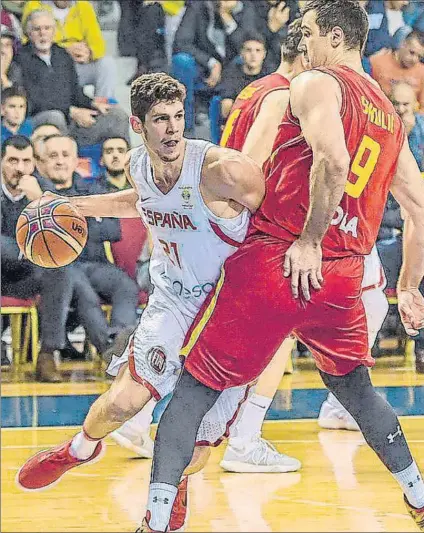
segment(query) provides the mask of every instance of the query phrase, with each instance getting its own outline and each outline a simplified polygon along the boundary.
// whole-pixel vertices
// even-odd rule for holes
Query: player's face
[[[247,68],[253,70],[257,69],[261,69],[266,55],[265,47],[264,47],[263,43],[256,41],[246,41],[243,46],[241,54],[243,61]]]
[[[404,41],[398,51],[398,56],[400,64],[404,68],[411,68],[418,64],[424,57],[424,47],[420,43],[418,39],[412,38]]]
[[[26,113],[26,99],[18,96],[8,98],[2,106],[2,116],[6,123],[14,127],[19,126],[24,122]]]
[[[128,149],[126,142],[122,139],[108,139],[103,145],[102,159],[101,162],[104,167],[109,171],[119,172],[123,172],[124,170],[125,155]]]
[[[19,181],[23,175],[31,175],[34,171],[34,163],[33,150],[31,146],[29,146],[23,150],[19,150],[12,146],[7,146],[5,154],[2,160],[1,171],[2,175],[2,179],[7,186],[12,190],[17,188]]]
[[[55,27],[54,19],[48,15],[39,15],[31,21],[31,23],[29,27],[28,36],[36,50],[41,53],[49,53],[53,42]]]
[[[43,160],[46,176],[57,185],[63,184],[72,183],[72,178],[78,163],[77,150],[75,145],[71,139],[58,137],[47,140],[44,145],[44,160]]]
[[[332,33],[330,32],[326,35],[321,35],[319,27],[316,22],[316,13],[314,10],[310,10],[303,16],[301,29],[303,37],[299,45],[299,50],[305,52],[311,67],[312,68],[326,65],[328,61],[330,52],[333,50],[331,43]]]
[[[145,123],[142,126],[145,142],[149,149],[165,162],[171,162],[175,161],[180,157],[183,146],[183,136],[185,127],[184,110],[183,104],[180,100],[173,102],[160,102],[152,107],[146,115]]]

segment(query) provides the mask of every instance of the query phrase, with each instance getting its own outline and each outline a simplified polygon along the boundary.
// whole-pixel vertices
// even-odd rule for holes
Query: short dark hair
[[[126,138],[121,136],[112,136],[103,140],[102,145],[102,154],[104,149],[104,144],[109,141],[113,139],[119,139],[125,142],[127,149],[129,148],[129,144]]]
[[[2,90],[1,95],[1,100],[3,105],[5,103],[7,99],[15,97],[19,97],[23,98],[27,101],[27,96],[26,92],[23,87],[17,86],[12,86]]]
[[[414,29],[405,37],[404,41],[409,41],[413,39],[414,39],[418,40],[421,46],[424,46],[424,32]]]
[[[362,51],[366,42],[368,34],[369,26],[367,13],[357,0],[309,0],[305,5],[301,12],[302,16],[312,10],[316,11],[316,22],[320,30],[321,35],[327,35],[333,28],[338,26],[343,30],[345,37],[345,44],[348,49]]]
[[[8,146],[14,147],[18,150],[22,151],[29,147],[33,148],[30,140],[26,137],[22,135],[16,135],[9,137],[6,141],[2,142],[1,155],[2,160],[6,154],[6,150]]]
[[[146,115],[153,105],[160,102],[173,102],[177,100],[184,102],[186,95],[186,90],[183,84],[172,77],[165,73],[153,73],[145,74],[137,78],[131,85],[130,97],[131,101],[131,113],[144,123]]]
[[[302,19],[298,18],[290,24],[287,35],[282,45],[281,52],[283,61],[292,64],[298,56],[300,54],[299,47],[302,37],[301,25]]]
[[[263,35],[259,33],[251,31],[246,33],[243,39],[242,46],[243,47],[245,43],[249,41],[253,41],[261,43],[266,49],[266,41]]]

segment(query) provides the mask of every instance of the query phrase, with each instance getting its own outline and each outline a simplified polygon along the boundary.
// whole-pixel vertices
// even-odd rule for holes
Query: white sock
[[[152,483],[150,486],[147,506],[147,510],[150,511],[150,515],[149,528],[155,531],[165,532],[170,520],[172,508],[178,491],[177,487],[164,483]]]
[[[400,472],[392,474],[402,488],[405,495],[409,503],[415,508],[420,509],[424,507],[424,482],[421,474],[415,461],[407,468]]]
[[[85,460],[89,458],[93,454],[95,450],[97,445],[101,439],[95,440],[88,439],[85,435],[83,431],[81,431],[74,437],[70,449],[70,454],[76,458],[81,460]]]
[[[230,439],[235,438],[242,440],[251,440],[256,436],[261,433],[261,429],[268,409],[272,403],[272,399],[253,393],[248,399],[239,419],[230,435]]]

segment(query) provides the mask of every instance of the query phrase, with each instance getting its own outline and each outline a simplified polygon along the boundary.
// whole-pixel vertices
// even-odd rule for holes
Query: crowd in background
[[[89,219],[89,243],[79,260],[68,267],[49,271],[34,266],[20,256],[15,237],[15,226],[20,210],[47,190],[66,195],[107,193],[129,187],[124,171],[124,156],[130,145],[128,115],[116,98],[118,57],[109,56],[100,22],[102,11],[119,2],[92,2],[80,0],[3,0],[1,11],[2,217],[2,294],[22,298],[39,298],[41,350],[37,365],[37,379],[44,381],[61,381],[55,355],[59,351],[63,357],[79,358],[66,334],[77,325],[83,325],[90,343],[104,354],[122,329],[133,327],[136,321],[139,289],[147,290],[146,276],[131,275],[112,263],[107,244],[122,239],[120,221],[111,219]],[[237,95],[247,84],[275,70],[280,62],[280,50],[290,23],[299,16],[303,0],[119,0],[120,15],[117,31],[119,56],[137,58],[137,67],[127,84],[142,73],[167,70],[187,86],[186,114],[187,136],[197,136],[199,127],[210,127],[212,141],[219,142],[219,134]],[[370,22],[370,31],[364,54],[363,67],[382,87],[404,122],[412,150],[420,169],[424,172],[424,83],[424,2],[401,0],[363,0]],[[388,279],[387,291],[389,296],[394,294],[402,256],[402,212],[393,197],[388,202],[377,245]],[[392,335],[402,338],[398,317],[393,308],[380,335],[380,341]],[[424,373],[424,337],[416,341],[417,370]],[[101,303],[112,303],[112,321],[106,322]],[[375,356],[383,352],[380,342],[374,350]]]

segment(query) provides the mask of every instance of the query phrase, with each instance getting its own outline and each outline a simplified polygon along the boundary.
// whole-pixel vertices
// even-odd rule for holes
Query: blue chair
[[[186,129],[190,131],[194,130],[195,120],[195,92],[205,87],[200,74],[200,70],[193,56],[189,54],[180,52],[172,56],[172,75],[182,83],[185,85],[187,93],[185,103],[186,125]]]
[[[84,146],[80,146],[78,150],[78,156],[83,159],[88,159],[91,164],[91,168],[90,173],[93,178],[97,177],[101,172],[102,168],[100,162],[102,154],[102,142],[97,144]]]
[[[210,134],[211,140],[214,144],[219,144],[221,136],[221,100],[222,100],[221,96],[217,95],[212,98],[209,105]]]

